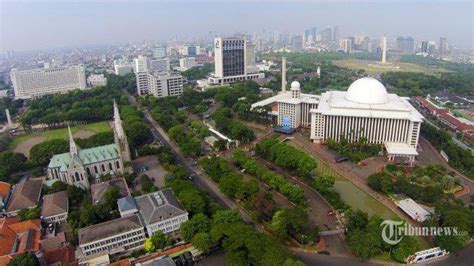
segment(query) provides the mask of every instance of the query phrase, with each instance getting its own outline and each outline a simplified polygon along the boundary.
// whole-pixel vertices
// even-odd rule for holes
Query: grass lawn
[[[24,135],[18,136],[13,139],[9,147],[13,150],[18,145],[23,142],[27,141],[35,137],[39,137],[45,141],[53,139],[68,139],[68,133],[67,128],[62,128],[60,129],[56,129]],[[94,134],[102,132],[106,132],[111,131],[111,129],[108,124],[108,121],[101,122],[94,123],[88,124],[71,127],[71,132],[72,130],[73,135],[79,132],[93,132]]]
[[[333,61],[333,63],[338,66],[353,69],[361,69],[365,70],[369,74],[379,74],[385,72],[391,71],[398,72],[417,72],[432,75],[436,74],[438,72],[449,72],[446,69],[438,67],[427,67],[421,66],[414,64],[397,62],[385,65],[378,65],[378,63],[374,61],[370,61],[349,59],[339,60]]]

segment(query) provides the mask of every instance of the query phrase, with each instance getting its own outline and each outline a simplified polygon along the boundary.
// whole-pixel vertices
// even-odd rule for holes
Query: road
[[[248,224],[254,225],[257,229],[261,228],[253,220],[246,211],[245,211],[233,201],[226,197],[219,189],[216,184],[209,180],[208,178],[204,177],[202,172],[195,161],[186,159],[177,146],[171,141],[166,133],[154,120],[151,116],[148,110],[144,110],[145,119],[151,126],[151,131],[155,140],[160,141],[165,146],[169,147],[179,164],[185,168],[189,174],[195,176],[192,180],[193,184],[209,192],[211,198],[221,206],[225,208],[239,210],[244,221]]]
[[[460,147],[467,150],[471,151],[471,153],[474,152],[474,149],[473,149],[467,145],[463,142],[456,138],[456,137],[455,133],[451,132],[452,131],[447,131],[450,135],[454,143]],[[424,122],[425,122],[439,130],[443,130],[440,127],[429,120],[427,119],[425,119]]]

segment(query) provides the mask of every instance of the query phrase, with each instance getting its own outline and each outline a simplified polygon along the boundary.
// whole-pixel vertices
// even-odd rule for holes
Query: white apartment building
[[[163,58],[159,59],[149,59],[148,64],[148,70],[152,72],[169,72],[171,68],[170,67],[170,59],[168,58]]]
[[[91,256],[101,252],[106,252],[110,255],[118,253],[142,248],[145,240],[145,231],[140,219],[137,215],[132,215],[79,229],[78,235],[79,241],[79,246],[83,255],[86,256]]]
[[[195,58],[196,57],[190,57],[188,58],[181,58],[179,61],[179,65],[182,69],[186,70],[193,67],[197,66],[197,64]]]
[[[50,68],[23,70],[12,69],[11,74],[11,79],[13,84],[15,96],[16,99],[24,99],[40,97],[45,95],[57,93],[64,93],[74,89],[86,89],[85,67],[79,64],[79,66]]]
[[[106,86],[107,84],[107,78],[102,74],[92,74],[87,78],[87,82],[88,86],[92,87],[102,86]]]
[[[146,72],[148,71],[148,61],[149,59],[143,56],[138,56],[140,57],[136,58],[133,60],[134,70],[135,73]]]
[[[150,94],[154,95],[156,97],[178,96],[182,94],[183,90],[184,79],[181,75],[170,73],[148,72],[146,73],[137,73],[137,89],[139,95]]]
[[[181,205],[173,193],[171,189],[167,188],[156,192],[136,197],[135,199],[139,212],[149,237],[155,232],[160,231],[166,234],[179,234],[180,225],[184,222],[188,220],[188,213]]]

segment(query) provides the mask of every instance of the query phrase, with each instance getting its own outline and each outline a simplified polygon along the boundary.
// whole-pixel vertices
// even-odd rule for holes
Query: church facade
[[[114,100],[114,119],[112,128],[114,133],[114,143],[112,144],[86,149],[80,149],[74,141],[70,128],[68,126],[70,147],[68,153],[58,154],[52,157],[48,166],[47,173],[48,179],[56,179],[65,183],[78,186],[84,188],[90,188],[89,177],[98,178],[99,176],[108,174],[115,175],[128,173],[132,171],[128,162],[131,162],[131,157],[127,139],[122,124],[118,107]]]

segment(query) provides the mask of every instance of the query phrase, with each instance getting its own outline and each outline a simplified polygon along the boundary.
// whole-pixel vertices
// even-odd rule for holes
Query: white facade
[[[144,95],[148,93],[149,93],[149,73],[147,72],[139,72],[141,73],[136,73],[137,92],[140,95]]]
[[[103,74],[91,74],[87,79],[87,83],[90,87],[105,86],[107,85],[107,78],[105,78]]]
[[[183,92],[183,88],[184,80],[182,76],[177,74],[166,74],[152,73],[148,73],[148,77],[149,93],[159,98],[161,97],[174,96],[180,96]]]
[[[182,223],[186,222],[188,219],[188,213],[177,216],[170,219],[165,220],[151,224],[147,225],[146,227],[147,235],[152,236],[154,232],[160,231],[166,234],[169,234],[179,230]]]
[[[312,121],[311,124],[311,139],[315,142],[324,142],[328,137],[336,141],[341,141],[341,136],[351,142],[359,140],[361,137],[365,137],[369,143],[383,144],[388,142],[395,143],[405,143],[413,148],[417,147],[420,132],[420,128],[423,117],[405,98],[401,98],[394,94],[388,94],[382,84],[373,78],[363,78],[354,82],[349,88],[347,92],[335,91],[326,92],[322,94],[318,108],[311,110]]]
[[[134,64],[133,62],[134,67],[134,71],[135,73],[146,72],[148,71],[148,58],[147,58],[143,56],[139,56],[139,57],[134,59]]]
[[[142,248],[145,240],[145,234],[143,226],[136,215],[134,216],[126,217],[90,226],[79,230],[79,246],[82,252],[86,256],[90,256],[102,252],[107,252],[109,255]],[[118,227],[119,224],[124,224],[123,228]],[[95,234],[99,235],[97,237],[93,236]],[[132,227],[129,229],[126,227]]]
[[[51,216],[45,217],[43,217],[44,220],[49,223],[56,223],[56,222],[60,223],[66,221],[68,216],[68,212],[65,212],[63,213]]]
[[[195,58],[196,57],[191,57],[187,58],[182,58],[179,60],[179,64],[180,68],[187,69],[197,66],[197,64]]]
[[[74,89],[86,89],[85,67],[81,65],[76,66],[40,69],[22,70],[12,69],[11,74],[11,79],[13,84],[15,96],[16,99],[23,99],[39,97],[49,94],[60,93],[64,93]]]
[[[114,71],[116,75],[124,76],[125,75],[129,73],[132,73],[134,69],[133,63],[120,61],[121,60],[115,60],[114,63]]]

